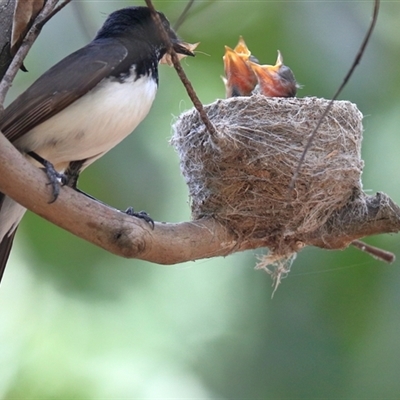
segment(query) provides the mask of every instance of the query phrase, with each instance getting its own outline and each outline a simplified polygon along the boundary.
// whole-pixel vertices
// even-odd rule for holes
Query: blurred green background
[[[320,399],[400,399],[400,249],[398,235],[383,235],[366,241],[396,253],[399,260],[388,266],[354,249],[328,252],[308,247],[300,253],[272,300],[271,278],[264,272],[254,270],[257,254],[264,254],[264,250],[166,267],[113,256],[44,221],[28,212],[20,227],[0,291],[0,399]],[[225,45],[235,46],[241,34],[253,52],[264,65],[275,62],[277,49],[281,49],[286,64],[291,67],[303,87],[298,96],[331,97],[351,65],[369,23],[373,1],[196,1],[179,33],[188,42],[201,42],[197,57],[184,62],[185,70],[204,104],[224,97],[222,57]],[[123,209],[130,205],[147,210],[156,221],[176,222],[190,219],[187,190],[180,173],[178,156],[168,143],[174,118],[192,106],[174,70],[161,66],[159,94],[148,117],[130,137],[82,174],[79,187],[115,207]],[[363,151],[365,162],[363,181],[366,193],[385,192],[400,203],[399,171],[400,127],[400,1],[383,1],[375,33],[361,63],[341,97],[356,103],[365,116]],[[83,1],[72,3],[46,26],[25,62],[30,73],[19,74],[10,93],[8,102],[55,62],[89,41],[110,11],[143,1]],[[156,7],[175,22],[187,2],[183,1],[155,1]]]

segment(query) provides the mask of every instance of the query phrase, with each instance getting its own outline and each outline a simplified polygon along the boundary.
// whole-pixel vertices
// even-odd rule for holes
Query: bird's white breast
[[[134,130],[148,113],[154,100],[157,88],[157,84],[153,78],[145,75],[135,81],[131,76],[122,83],[114,79],[104,78],[96,87],[53,117],[36,127],[26,134],[15,143],[17,147],[24,151],[34,151],[54,165],[61,172],[71,161],[89,159],[85,167],[116,145]]]

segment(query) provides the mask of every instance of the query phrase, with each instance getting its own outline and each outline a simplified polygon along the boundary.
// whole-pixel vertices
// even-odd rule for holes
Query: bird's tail
[[[24,214],[26,209],[10,198],[1,193],[0,194],[0,282],[1,282],[11,249],[17,227]]]
[[[6,266],[11,249],[16,231],[16,229],[14,229],[14,230],[9,236],[5,236],[3,239],[0,243],[0,282],[1,282]]]

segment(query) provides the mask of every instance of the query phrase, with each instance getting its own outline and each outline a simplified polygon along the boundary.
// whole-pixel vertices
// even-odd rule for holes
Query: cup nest
[[[298,249],[299,245],[295,238],[302,234],[315,231],[323,225],[333,213],[348,203],[353,195],[362,190],[361,177],[363,163],[361,159],[362,115],[355,105],[347,101],[336,101],[320,126],[300,170],[293,191],[288,190],[308,139],[328,104],[328,100],[317,98],[269,98],[259,95],[248,97],[238,97],[217,101],[204,107],[206,112],[216,129],[215,136],[209,133],[201,120],[197,111],[193,109],[182,114],[175,123],[172,143],[179,154],[181,169],[189,189],[193,220],[211,216],[237,234],[239,240],[266,239],[265,244],[278,256],[288,257]],[[288,238],[294,238],[292,243],[288,245]]]

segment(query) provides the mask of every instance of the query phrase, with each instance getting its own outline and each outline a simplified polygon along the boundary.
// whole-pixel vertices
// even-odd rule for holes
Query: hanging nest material
[[[300,158],[310,135],[328,104],[327,100],[316,98],[268,98],[258,95],[250,97],[238,97],[218,101],[204,108],[217,131],[217,135],[210,135],[195,109],[181,115],[175,124],[172,142],[180,155],[181,169],[189,189],[193,220],[211,216],[237,234],[239,240],[265,239],[265,244],[271,251],[268,261],[289,258],[301,247],[308,243],[300,243],[298,238],[319,229],[334,212],[344,207],[356,193],[361,192],[361,174],[364,163],[361,159],[362,115],[355,105],[347,101],[336,101],[318,131],[297,178],[294,190],[289,193],[289,187]]]

